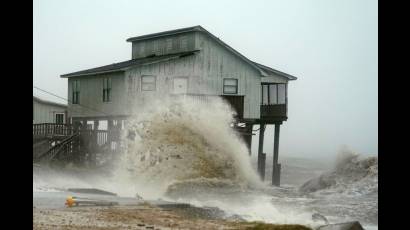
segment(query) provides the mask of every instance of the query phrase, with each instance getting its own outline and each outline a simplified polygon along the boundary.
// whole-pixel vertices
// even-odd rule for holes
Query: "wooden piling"
[[[264,136],[265,128],[265,124],[263,123],[260,124],[259,137],[258,155],[258,159],[257,170],[258,172],[262,179],[262,170],[263,164],[262,166],[263,150]]]
[[[262,153],[261,164],[261,168],[260,172],[261,180],[264,181],[265,177],[266,161],[266,153]]]
[[[280,123],[275,123],[274,140],[273,156],[272,181],[272,185],[277,186],[281,185],[280,184],[280,165],[278,165],[278,157],[279,143],[280,127]]]
[[[246,134],[242,135],[248,149],[248,153],[250,157],[251,154],[252,137],[253,134],[252,131],[253,125],[252,123],[246,123],[245,133]]]
[[[277,164],[275,168],[275,172],[273,180],[275,181],[275,184],[272,185],[279,186],[280,186],[281,169],[281,164]]]

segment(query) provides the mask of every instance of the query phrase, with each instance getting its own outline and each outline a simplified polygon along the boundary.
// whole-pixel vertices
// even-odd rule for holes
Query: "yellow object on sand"
[[[75,203],[75,201],[73,197],[71,196],[70,196],[66,199],[66,203],[65,203],[68,207],[72,207]]]

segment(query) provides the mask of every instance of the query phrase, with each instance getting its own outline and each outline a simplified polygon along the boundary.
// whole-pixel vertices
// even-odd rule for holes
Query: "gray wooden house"
[[[67,112],[67,105],[53,102],[46,100],[33,96],[33,124],[46,123],[66,124]]]
[[[185,28],[134,37],[127,39],[132,45],[132,52],[131,59],[126,61],[61,75],[61,78],[68,78],[68,96],[70,100],[68,107],[68,117],[71,122],[81,121],[83,124],[92,121],[95,129],[101,120],[108,120],[108,128],[118,125],[131,114],[130,105],[135,102],[144,103],[152,96],[159,95],[167,95],[184,94],[199,100],[210,96],[220,96],[230,103],[237,113],[237,127],[250,149],[252,129],[253,124],[261,124],[258,157],[258,171],[264,178],[265,156],[262,150],[265,126],[269,124],[275,124],[275,139],[279,137],[279,128],[283,121],[287,120],[287,86],[289,81],[297,79],[296,77],[252,61],[200,26]],[[277,162],[278,150],[278,138],[275,142],[275,160],[273,173],[277,172],[274,178],[274,184],[279,184],[279,176],[280,166]]]

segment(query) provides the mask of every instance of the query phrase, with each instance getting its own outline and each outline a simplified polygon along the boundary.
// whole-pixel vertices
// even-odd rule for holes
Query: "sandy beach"
[[[89,206],[51,209],[53,208],[39,208],[33,207],[33,229],[37,230],[58,229],[79,229],[102,229],[106,230],[117,229],[271,229],[308,230],[309,228],[299,225],[273,225],[254,222],[247,222],[239,220],[225,220],[218,218],[212,218],[208,216],[193,212],[190,213],[182,210],[162,208],[145,203],[137,205],[102,207]]]

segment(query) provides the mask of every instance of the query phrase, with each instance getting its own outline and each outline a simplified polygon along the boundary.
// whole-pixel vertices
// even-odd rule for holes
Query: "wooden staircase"
[[[78,150],[75,149],[78,148],[79,137],[79,133],[78,132],[69,136],[53,146],[46,151],[34,157],[33,155],[33,163],[49,162],[57,160],[68,162],[73,161]]]
[[[43,162],[46,160],[51,160],[61,152],[63,148],[68,148],[62,146],[68,146],[72,140],[74,135],[74,128],[70,125],[64,124],[44,123],[39,124],[33,124],[33,163]]]

